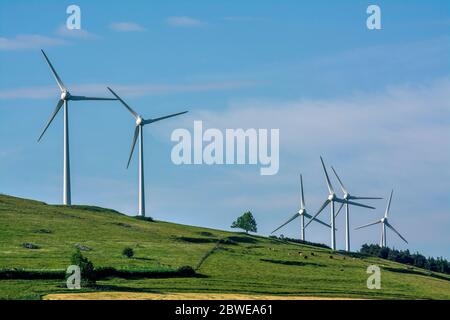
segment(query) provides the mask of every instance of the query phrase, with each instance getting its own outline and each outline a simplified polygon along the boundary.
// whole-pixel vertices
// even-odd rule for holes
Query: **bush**
[[[23,248],[35,250],[38,249],[39,249],[41,248],[37,245],[30,243],[23,243],[22,246]]]
[[[76,265],[80,267],[81,275],[81,284],[85,286],[91,286],[95,284],[96,277],[93,263],[87,258],[83,256],[79,250],[78,250],[72,255],[71,262],[72,265]]]
[[[132,248],[128,247],[127,247],[123,249],[122,254],[123,255],[127,257],[128,258],[132,258],[134,256],[134,252]]]

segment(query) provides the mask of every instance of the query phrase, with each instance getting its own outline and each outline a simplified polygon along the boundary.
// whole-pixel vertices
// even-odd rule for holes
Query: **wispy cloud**
[[[232,22],[247,22],[256,21],[260,21],[264,20],[263,18],[248,16],[229,16],[225,17],[221,20]]]
[[[115,22],[117,23],[113,23],[110,25],[110,29],[120,32],[142,32],[147,30],[146,28],[136,23],[132,22]]]
[[[88,84],[68,86],[73,93],[87,94],[85,95],[105,94],[107,85],[117,90],[122,94],[135,97],[156,95],[173,94],[193,92],[219,91],[228,90],[235,90],[256,85],[256,82],[244,81],[229,81],[225,82],[212,82],[202,83],[180,84],[140,84],[132,85],[110,84]],[[49,86],[41,86],[17,88],[6,89],[0,90],[0,100],[25,99],[45,99],[54,97],[57,90],[56,86],[51,85]]]
[[[66,27],[65,25],[61,25],[56,31],[56,34],[62,37],[78,39],[94,39],[99,38],[99,36],[86,30],[87,29],[75,29],[71,30]]]
[[[174,27],[199,27],[205,24],[204,23],[204,22],[194,18],[186,16],[173,16],[166,19],[166,23],[171,26]]]
[[[12,38],[0,37],[0,50],[6,51],[19,50],[23,50],[40,48],[44,47],[61,45],[68,44],[65,40],[57,38],[51,37],[35,34],[28,35],[18,35]]]

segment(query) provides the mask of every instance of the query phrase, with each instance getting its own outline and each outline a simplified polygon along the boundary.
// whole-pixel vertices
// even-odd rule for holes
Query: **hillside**
[[[88,251],[82,251],[97,267],[112,267],[122,270],[154,270],[176,268],[187,265],[195,267],[204,259],[197,271],[201,276],[195,277],[143,278],[134,279],[112,278],[98,281],[97,291],[180,293],[233,293],[237,294],[310,296],[368,298],[409,298],[450,299],[450,276],[431,274],[426,271],[379,259],[371,258],[350,257],[327,249],[277,241],[267,238],[157,221],[153,222],[136,219],[112,210],[86,206],[65,207],[0,195],[0,269],[51,270],[65,270],[70,263],[70,258],[77,245]],[[50,293],[68,293],[67,289],[61,287],[62,280],[14,280],[0,280],[0,298],[39,298]],[[366,268],[372,264],[378,264],[382,269],[382,290],[369,290],[366,286],[367,275]],[[121,253],[124,247],[132,247],[136,253],[133,259],[124,258]],[[24,243],[36,245],[37,249],[24,248]],[[214,251],[219,239],[224,239]]]

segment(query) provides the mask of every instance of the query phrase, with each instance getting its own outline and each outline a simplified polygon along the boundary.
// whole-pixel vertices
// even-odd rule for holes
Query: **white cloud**
[[[173,16],[166,19],[166,23],[171,26],[176,27],[198,27],[203,25],[204,23],[201,21],[197,19],[191,17],[183,16]]]
[[[255,85],[253,82],[239,81],[230,81],[226,82],[212,82],[189,84],[144,84],[132,85],[110,84],[88,84],[68,86],[74,94],[78,93],[88,95],[105,94],[107,85],[124,95],[136,97],[144,96],[193,92],[219,91],[224,90],[232,90],[239,89]],[[50,85],[48,86],[39,86],[33,87],[13,88],[0,90],[0,100],[23,99],[45,99],[54,97],[57,89],[56,85]]]
[[[94,39],[98,38],[98,36],[84,29],[75,29],[71,30],[66,27],[65,25],[61,25],[56,31],[56,34],[62,37],[72,38],[83,39]]]
[[[67,43],[65,40],[36,34],[31,34],[29,35],[18,35],[12,38],[0,37],[0,50],[6,50],[4,51],[13,50],[22,50],[33,49],[52,46],[63,45]]]
[[[223,18],[224,21],[235,22],[248,22],[257,21],[261,21],[263,20],[262,18],[247,16],[228,16]]]
[[[118,22],[116,23],[112,23],[110,26],[111,29],[115,31],[124,32],[140,32],[148,30],[144,27],[136,23],[132,22]]]

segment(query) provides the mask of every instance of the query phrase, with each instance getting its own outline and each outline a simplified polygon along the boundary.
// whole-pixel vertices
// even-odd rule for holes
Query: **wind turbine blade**
[[[364,225],[360,226],[354,229],[356,230],[368,227],[374,225],[381,223],[381,220],[378,220],[378,221]]]
[[[126,103],[114,92],[111,88],[107,87],[110,92],[124,105],[135,118],[136,119],[140,116]]]
[[[333,166],[331,166],[332,170],[334,173],[340,185],[341,189],[344,194],[348,194],[348,193],[340,178],[335,170]]]
[[[361,197],[355,196],[351,196],[348,198],[355,200],[375,200],[384,199],[381,197]]]
[[[335,215],[336,218],[342,209],[344,205],[344,202],[341,202],[340,206],[336,214]]]
[[[351,201],[347,201],[348,204],[361,207],[372,209],[376,209],[374,207],[358,203]]]
[[[99,98],[95,97],[77,96],[70,96],[69,100],[78,101],[114,101],[119,100],[115,98]]]
[[[183,111],[185,112],[181,112],[165,116],[159,118],[151,119],[143,121],[144,125],[147,124],[148,124],[162,120],[173,117],[183,114],[187,113],[189,111]]]
[[[135,129],[130,153],[127,165],[127,169],[128,168],[132,157],[136,142],[139,132],[139,126],[136,126]]]
[[[50,117],[46,125],[38,139],[38,143],[39,142],[44,134],[59,111],[64,103],[64,100],[59,100],[56,106],[56,107]]]
[[[316,218],[312,219],[314,218],[310,215],[306,213],[304,213],[305,216],[310,219],[314,220],[314,221],[319,223],[323,225],[329,227],[327,228],[331,228],[332,227],[328,224],[324,222],[319,219]]]
[[[386,225],[393,231],[404,241],[407,243],[409,242],[393,227],[389,222],[386,222]]]
[[[301,190],[301,209],[305,209],[304,193],[303,185],[302,174],[300,174],[300,178]]]
[[[305,226],[305,228],[314,220],[315,220],[317,216],[321,213],[330,202],[331,201],[327,199],[322,205],[317,212]]]
[[[393,194],[393,190],[392,189],[390,196],[387,207],[386,208],[385,214],[385,218],[387,218],[390,210],[390,207]]]
[[[270,233],[272,234],[274,233],[289,223],[294,220],[301,215],[298,213],[296,213],[296,214],[283,224],[279,227]]]
[[[325,166],[324,162],[322,157],[320,157],[322,165],[326,178],[327,186],[330,194],[334,194],[334,191],[332,186],[326,169]]]
[[[44,51],[41,49],[42,54],[43,54],[45,59],[51,70],[60,89],[62,91],[67,91],[66,87],[65,86],[54,68]]]

